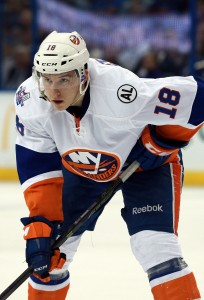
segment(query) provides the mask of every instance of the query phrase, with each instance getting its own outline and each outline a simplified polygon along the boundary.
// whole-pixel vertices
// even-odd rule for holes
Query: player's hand
[[[154,136],[153,126],[149,125],[143,131],[141,136],[132,150],[128,158],[128,161],[136,160],[140,163],[140,167],[144,170],[150,170],[156,168],[160,166],[171,159],[173,159],[178,153],[179,149],[187,145],[187,142],[180,142],[176,141],[174,145],[174,141],[168,140],[163,141],[158,139],[158,137]]]
[[[66,256],[64,253],[60,253],[60,251],[58,248],[51,250],[51,246],[53,241],[57,235],[57,227],[58,227],[56,222],[51,222],[43,217],[38,216],[34,217],[22,218],[21,221],[25,227],[24,228],[24,238],[26,241],[26,261],[30,267],[32,267],[34,275],[44,282],[50,282],[50,277],[49,273],[54,269],[61,269],[66,261]]]

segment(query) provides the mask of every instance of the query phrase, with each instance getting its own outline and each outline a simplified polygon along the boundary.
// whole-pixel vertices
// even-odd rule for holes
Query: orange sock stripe
[[[28,285],[28,300],[65,300],[69,289],[69,284],[61,289],[54,291],[46,291],[34,289],[29,283]]]
[[[199,299],[201,297],[197,286],[195,278],[192,272],[189,274],[178,278],[156,286],[152,288],[152,292],[154,297],[154,300],[185,300],[190,299],[188,300]]]

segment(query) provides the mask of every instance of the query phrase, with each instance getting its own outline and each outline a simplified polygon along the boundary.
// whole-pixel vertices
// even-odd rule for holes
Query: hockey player
[[[201,299],[194,275],[183,258],[182,252],[178,241],[178,230],[180,199],[183,179],[183,170],[181,150],[201,127],[204,120],[204,82],[193,77],[173,77],[157,79],[141,79],[126,69],[102,60],[91,59],[84,40],[77,32],[67,33],[52,32],[42,43],[34,58],[33,76],[29,78],[18,88],[15,99],[16,111],[17,140],[16,145],[17,169],[24,193],[26,203],[30,213],[21,220],[24,225],[24,237],[26,241],[26,261],[34,270],[29,281],[28,300],[65,300],[69,287],[69,277],[68,266],[77,250],[82,234],[87,230],[94,230],[95,225],[104,207],[98,211],[70,238],[58,249],[50,251],[51,242],[72,224],[103,192],[132,161],[136,160],[140,161],[140,169],[125,182],[121,188],[124,200],[124,207],[121,211],[122,218],[126,222],[133,254],[147,274],[154,300],[178,300]]]

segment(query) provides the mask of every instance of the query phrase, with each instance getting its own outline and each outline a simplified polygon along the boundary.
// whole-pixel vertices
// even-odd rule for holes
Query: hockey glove
[[[156,168],[160,166],[166,162],[171,158],[173,159],[177,154],[180,148],[184,147],[189,143],[187,142],[170,140],[159,138],[156,134],[155,130],[155,126],[149,125],[143,131],[141,136],[132,150],[128,157],[127,162],[131,161],[136,160],[140,163],[140,167],[144,170],[150,170]]]
[[[47,219],[40,216],[31,217],[21,218],[21,221],[25,227],[24,228],[24,238],[26,241],[26,261],[30,267],[32,267],[35,276],[44,282],[50,282],[50,277],[49,273],[54,269],[61,269],[66,261],[66,255],[60,252],[58,248],[51,250],[52,243],[56,239],[58,230],[59,222],[51,222]]]

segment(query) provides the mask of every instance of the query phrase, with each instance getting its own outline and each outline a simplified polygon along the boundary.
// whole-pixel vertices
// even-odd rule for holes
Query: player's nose
[[[52,98],[57,99],[60,95],[61,94],[59,89],[55,88],[54,88],[50,90],[52,91],[51,92]]]

